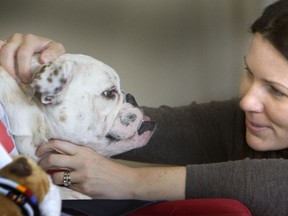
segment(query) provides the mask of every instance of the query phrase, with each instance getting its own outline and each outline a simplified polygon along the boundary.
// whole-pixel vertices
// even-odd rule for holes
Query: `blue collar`
[[[40,212],[37,200],[35,196],[33,195],[31,191],[19,184],[18,183],[4,177],[0,175],[0,193],[10,199],[21,208],[23,215],[28,216],[40,216]]]

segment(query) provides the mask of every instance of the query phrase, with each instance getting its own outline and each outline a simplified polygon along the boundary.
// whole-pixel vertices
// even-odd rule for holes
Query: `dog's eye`
[[[109,99],[113,99],[118,92],[116,88],[114,86],[113,88],[106,90],[102,93],[103,96]]]

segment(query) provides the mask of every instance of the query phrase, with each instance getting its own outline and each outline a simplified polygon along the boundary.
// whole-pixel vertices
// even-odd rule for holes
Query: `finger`
[[[5,40],[0,40],[0,54],[1,54],[1,50],[3,46],[7,43]],[[1,55],[0,56],[0,66],[1,64]]]
[[[52,153],[54,154],[50,154],[42,159],[37,163],[45,170],[62,170],[64,169],[73,170],[77,168],[77,163],[74,159],[73,156],[67,155],[58,154]]]
[[[23,36],[22,34],[17,33],[15,34],[9,38],[8,42],[3,45],[2,46],[0,52],[0,63],[6,70],[8,72],[15,78],[16,78],[15,69],[15,56],[18,49],[18,48],[22,42]]]
[[[51,175],[53,183],[59,185],[63,185],[64,179],[64,172],[60,171],[61,172],[56,172]],[[68,174],[70,174],[70,180],[73,186],[73,184],[78,184],[81,180],[81,176],[80,176],[75,172],[72,171]]]
[[[40,63],[43,64],[54,60],[58,57],[65,53],[65,49],[63,45],[60,43],[53,41],[52,42],[48,44],[48,45],[45,49],[40,55]]]
[[[6,44],[8,42],[5,40],[1,39],[0,42],[0,51],[2,47],[2,46]]]
[[[46,153],[54,151],[58,152],[62,154],[74,155],[75,154],[78,152],[80,147],[77,145],[70,143],[66,141],[60,140],[49,140],[49,142],[48,143],[44,145],[39,147],[36,152],[36,156],[39,157],[41,157],[45,155]]]
[[[17,53],[17,57],[18,69],[20,76],[20,80],[25,83],[28,83],[31,77],[31,60],[34,53],[40,53],[44,50],[49,49],[48,54],[52,56],[49,61],[53,60],[53,57],[58,57],[59,50],[60,45],[56,46],[57,43],[47,38],[42,37],[33,35],[34,34],[28,34],[23,37],[23,41]],[[46,62],[40,59],[41,63],[46,63]]]
[[[31,65],[32,56],[34,52],[34,49],[27,43],[26,43],[19,48],[17,56],[17,67],[15,72],[19,79],[24,83],[29,83],[30,80],[32,76]]]

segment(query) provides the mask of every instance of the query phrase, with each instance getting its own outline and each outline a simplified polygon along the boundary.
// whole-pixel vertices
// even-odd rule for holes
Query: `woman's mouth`
[[[253,132],[255,133],[259,133],[264,131],[270,128],[269,126],[263,124],[259,124],[248,120],[246,118],[246,126],[253,134]]]

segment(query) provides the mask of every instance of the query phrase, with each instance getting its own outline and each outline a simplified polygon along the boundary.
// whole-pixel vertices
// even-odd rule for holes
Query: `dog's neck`
[[[47,140],[48,129],[46,120],[42,112],[39,107],[34,100],[27,100],[27,96],[21,89],[17,83],[17,81],[13,78],[2,68],[0,68],[0,100],[7,114],[9,121],[11,131],[15,139],[15,143],[20,154],[23,148],[27,152],[29,152],[27,156],[35,157],[35,151],[38,145],[45,143]]]

